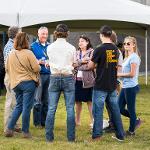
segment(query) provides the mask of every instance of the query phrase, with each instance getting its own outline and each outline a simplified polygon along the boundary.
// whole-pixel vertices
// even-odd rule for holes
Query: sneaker
[[[120,142],[124,141],[124,137],[118,138],[120,137],[112,136],[113,139],[115,139]]]
[[[27,133],[23,132],[23,138],[27,138],[28,140],[28,138],[32,138],[31,134],[29,133]]]
[[[40,125],[39,125],[34,126],[38,129],[42,129],[44,128]]]
[[[4,134],[5,134],[5,137],[13,137],[14,133],[14,131],[9,129],[8,128]]]
[[[126,135],[125,133],[126,137],[129,136],[135,136],[135,132],[126,131]]]
[[[104,132],[107,133],[111,133],[115,132],[115,128],[114,127],[109,125],[109,126],[103,129]]]
[[[140,118],[139,117],[136,121],[136,123],[135,130],[139,128],[142,122]]]

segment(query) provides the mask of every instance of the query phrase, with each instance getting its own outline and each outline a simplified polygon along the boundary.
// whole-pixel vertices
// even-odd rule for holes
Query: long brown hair
[[[117,42],[117,35],[115,31],[113,30],[112,29],[112,33],[110,37],[111,40],[116,46]]]
[[[29,38],[27,34],[28,33],[22,32],[21,32],[17,34],[14,41],[14,47],[16,50],[29,49]]]
[[[85,35],[80,35],[79,39],[81,39],[81,38],[85,40],[87,42],[88,42],[86,49],[87,50],[91,48],[93,48],[93,47],[89,38]],[[78,48],[79,50],[81,49],[79,48]]]

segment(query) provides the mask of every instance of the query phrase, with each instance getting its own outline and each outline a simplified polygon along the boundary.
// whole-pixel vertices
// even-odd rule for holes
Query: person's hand
[[[117,77],[123,77],[123,73],[117,73]]]
[[[45,64],[45,68],[49,68],[50,67],[49,63],[46,62]]]
[[[89,61],[83,60],[82,60],[81,64],[87,64],[88,62]]]
[[[82,64],[87,64],[89,62],[90,58],[88,57],[86,57],[82,59]]]
[[[45,61],[44,61],[40,59],[38,61],[39,66],[40,64],[45,65]]]

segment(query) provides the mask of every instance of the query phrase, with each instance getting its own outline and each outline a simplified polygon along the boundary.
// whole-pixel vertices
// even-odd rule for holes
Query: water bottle
[[[44,57],[41,58],[42,62],[46,63],[45,62],[46,58]]]

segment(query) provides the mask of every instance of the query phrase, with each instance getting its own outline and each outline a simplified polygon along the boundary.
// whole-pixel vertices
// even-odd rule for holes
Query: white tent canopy
[[[14,1],[5,0],[1,1],[3,0],[1,0],[0,13],[0,24],[2,25],[9,26],[13,25],[17,25],[18,17],[17,19],[17,14],[19,10],[19,8],[16,3],[18,2],[15,0],[14,0],[15,3],[12,2]]]
[[[134,22],[144,24],[150,24],[150,10],[149,6],[147,6],[127,0],[102,0],[104,1],[96,0],[44,0],[40,1],[32,0],[26,0],[22,2],[20,11],[19,20],[19,25],[22,27],[41,23],[54,22],[64,20],[86,20],[84,19],[93,20],[116,20],[121,21]]]
[[[13,25],[19,25],[20,27],[24,27],[36,24],[46,23],[59,21],[66,20],[113,20],[130,22],[150,25],[150,7],[128,0],[44,0],[40,1],[34,0],[5,0],[1,2],[0,15],[0,24],[8,26]]]

